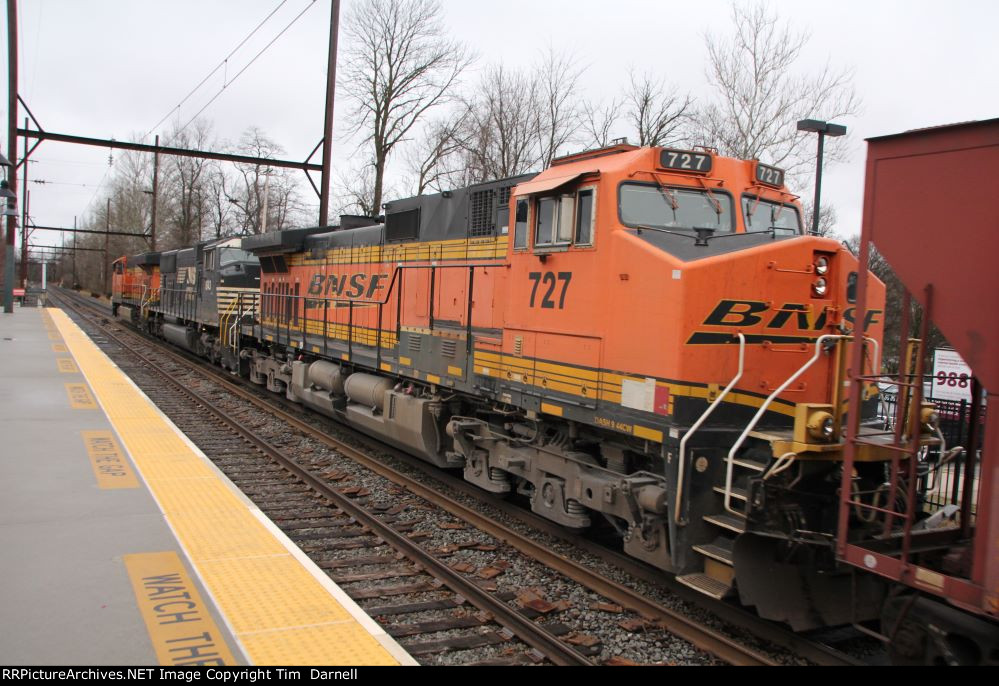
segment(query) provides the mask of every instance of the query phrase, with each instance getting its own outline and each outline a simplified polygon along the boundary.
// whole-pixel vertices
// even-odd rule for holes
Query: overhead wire
[[[214,101],[220,97],[227,87],[234,82],[287,31],[310,9],[315,5],[316,0],[311,0],[310,4],[308,5],[265,46],[231,79],[226,83],[222,87],[202,108],[181,127],[176,132],[177,135],[182,132],[204,112]]]
[[[183,104],[189,99],[215,74],[221,69],[227,67],[228,61],[254,34],[262,27],[286,4],[288,0],[281,0],[275,8],[248,34],[244,37],[228,55],[201,80],[187,95],[144,135],[141,140],[144,140],[173,114],[180,109]]]

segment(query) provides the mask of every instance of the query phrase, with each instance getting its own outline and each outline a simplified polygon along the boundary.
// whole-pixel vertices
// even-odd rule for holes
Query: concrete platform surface
[[[0,663],[7,665],[104,664],[193,666],[199,664],[416,664],[411,658],[227,480],[61,310],[16,307],[14,314],[0,314],[0,560],[5,577],[0,587]]]

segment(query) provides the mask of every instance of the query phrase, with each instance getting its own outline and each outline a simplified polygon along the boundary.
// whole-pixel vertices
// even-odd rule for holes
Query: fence
[[[977,493],[978,467],[978,455],[981,450],[987,406],[983,404],[980,409],[976,444],[973,448],[968,444],[971,425],[971,403],[965,400],[928,399],[935,404],[940,420],[940,431],[948,449],[957,446],[964,446],[964,452],[938,470],[930,471],[928,465],[936,462],[940,451],[936,446],[930,449],[927,464],[921,466],[921,482],[918,491],[926,493],[926,509],[933,511],[948,505],[959,505],[962,497],[967,460],[974,460],[975,471],[973,477],[976,483],[972,493]],[[879,415],[885,422],[884,429],[889,429],[898,404],[898,393],[881,392],[882,409]],[[974,515],[977,508],[973,503],[971,511]]]

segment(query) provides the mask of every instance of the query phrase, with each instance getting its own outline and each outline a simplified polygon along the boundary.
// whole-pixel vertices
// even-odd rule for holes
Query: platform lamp
[[[797,130],[818,133],[818,141],[816,169],[815,191],[813,207],[813,218],[811,234],[818,236],[820,209],[821,182],[823,163],[824,141],[825,136],[837,137],[845,135],[847,131],[846,126],[813,119],[806,119],[797,121]]]
[[[16,222],[17,213],[16,204],[17,195],[9,188],[7,178],[7,170],[12,164],[6,157],[0,154],[0,164],[3,168],[3,179],[0,183],[0,204],[2,204],[2,217],[14,217]],[[14,248],[13,243],[5,241],[5,262],[3,290],[3,305],[5,313],[13,313],[13,284]],[[8,233],[8,237],[13,236],[12,229]]]

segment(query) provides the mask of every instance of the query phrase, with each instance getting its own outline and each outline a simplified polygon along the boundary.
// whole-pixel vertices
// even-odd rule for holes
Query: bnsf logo
[[[722,300],[702,323],[706,325],[734,327],[752,327],[765,321],[764,313],[773,309],[769,303],[756,301],[734,300]],[[793,328],[801,330],[819,331],[826,327],[827,312],[825,309],[818,313],[814,312],[810,306],[797,303],[788,303],[775,310],[764,325],[765,328],[782,329],[793,323]],[[881,310],[872,309],[867,311],[863,329],[867,331],[871,326],[880,322]],[[843,314],[846,321],[853,325],[856,307],[848,307]]]
[[[315,274],[310,281],[307,293],[311,296],[334,296],[338,297],[371,299],[375,292],[384,288],[383,282],[389,278],[387,274],[376,274],[356,273],[352,275],[331,275]]]

